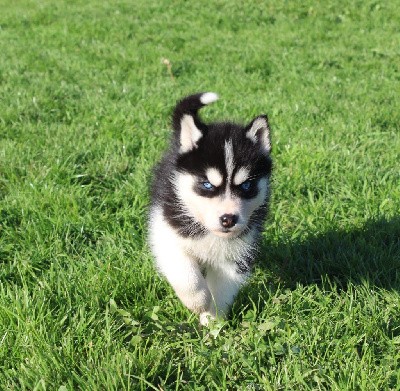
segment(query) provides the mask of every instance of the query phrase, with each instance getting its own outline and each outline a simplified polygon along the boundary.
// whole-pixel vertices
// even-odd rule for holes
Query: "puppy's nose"
[[[225,228],[231,228],[236,225],[237,221],[238,221],[238,217],[237,215],[229,214],[225,214],[220,217],[220,221],[221,225]]]

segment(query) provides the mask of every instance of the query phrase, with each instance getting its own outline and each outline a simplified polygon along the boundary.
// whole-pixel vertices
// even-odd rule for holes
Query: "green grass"
[[[399,390],[400,380],[400,13],[397,1],[353,1],[301,2],[215,1],[205,2],[167,1],[0,1],[0,390],[72,390],[79,389],[174,390]],[[263,249],[255,274],[236,300],[230,319],[209,329],[198,328],[198,320],[179,303],[168,284],[155,273],[146,240],[146,217],[152,166],[159,159],[168,139],[171,107],[178,98],[196,91],[217,91],[222,99],[203,113],[206,119],[227,118],[246,122],[259,113],[268,113],[273,129],[274,180],[271,212],[263,239]],[[173,78],[162,61],[163,57],[171,61]]]

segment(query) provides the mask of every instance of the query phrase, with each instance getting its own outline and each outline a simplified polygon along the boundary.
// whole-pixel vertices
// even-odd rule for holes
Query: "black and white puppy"
[[[267,211],[272,166],[270,136],[267,116],[258,116],[246,126],[228,122],[206,124],[202,122],[197,113],[200,108],[217,100],[218,96],[214,93],[208,92],[189,96],[178,102],[173,114],[173,134],[170,147],[156,168],[153,183],[149,225],[150,243],[159,270],[167,279],[184,305],[194,312],[200,314],[200,323],[206,326],[211,318],[224,317],[243,283],[249,275],[257,250],[257,245]]]

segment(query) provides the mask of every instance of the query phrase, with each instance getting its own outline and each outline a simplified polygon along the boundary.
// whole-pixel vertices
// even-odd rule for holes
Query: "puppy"
[[[258,243],[266,215],[270,191],[270,177],[272,169],[270,131],[266,115],[258,116],[245,126],[230,122],[202,123],[197,110],[219,99],[215,93],[207,92],[189,96],[178,102],[173,113],[173,133],[169,149],[155,169],[149,220],[149,239],[158,270],[165,276],[184,305],[192,311],[200,315],[200,324],[207,325],[210,319],[225,317],[239,290],[249,275],[257,253]]]

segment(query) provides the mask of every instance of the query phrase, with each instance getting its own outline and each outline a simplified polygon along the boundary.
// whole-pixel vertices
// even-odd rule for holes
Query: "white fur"
[[[197,147],[197,143],[202,136],[202,132],[198,129],[194,122],[193,116],[185,114],[181,120],[181,125],[180,142],[181,146],[180,149],[180,153],[185,153],[190,151]]]
[[[247,180],[249,176],[250,172],[250,170],[246,167],[241,167],[236,173],[233,180],[234,185],[239,185]]]
[[[225,142],[224,148],[225,156],[225,164],[227,171],[227,180],[228,188],[231,183],[233,171],[235,166],[233,149],[232,140],[230,140]]]
[[[224,317],[233,301],[238,291],[247,278],[247,274],[240,274],[235,271],[237,267],[234,260],[247,256],[252,251],[255,232],[250,232],[242,238],[225,239],[219,238],[210,233],[200,239],[184,238],[180,237],[164,219],[161,208],[156,208],[151,211],[150,222],[150,244],[155,255],[158,269],[166,277],[180,299],[190,310],[200,314],[200,320],[202,324],[207,324],[210,318]],[[206,278],[200,271],[206,268]]]
[[[202,104],[207,105],[216,101],[220,98],[219,97],[216,93],[212,92],[208,92],[201,95],[200,100]]]
[[[223,180],[223,176],[221,172],[216,168],[209,168],[208,170],[207,168],[206,174],[207,178],[212,185],[216,187],[218,187],[222,184]]]

